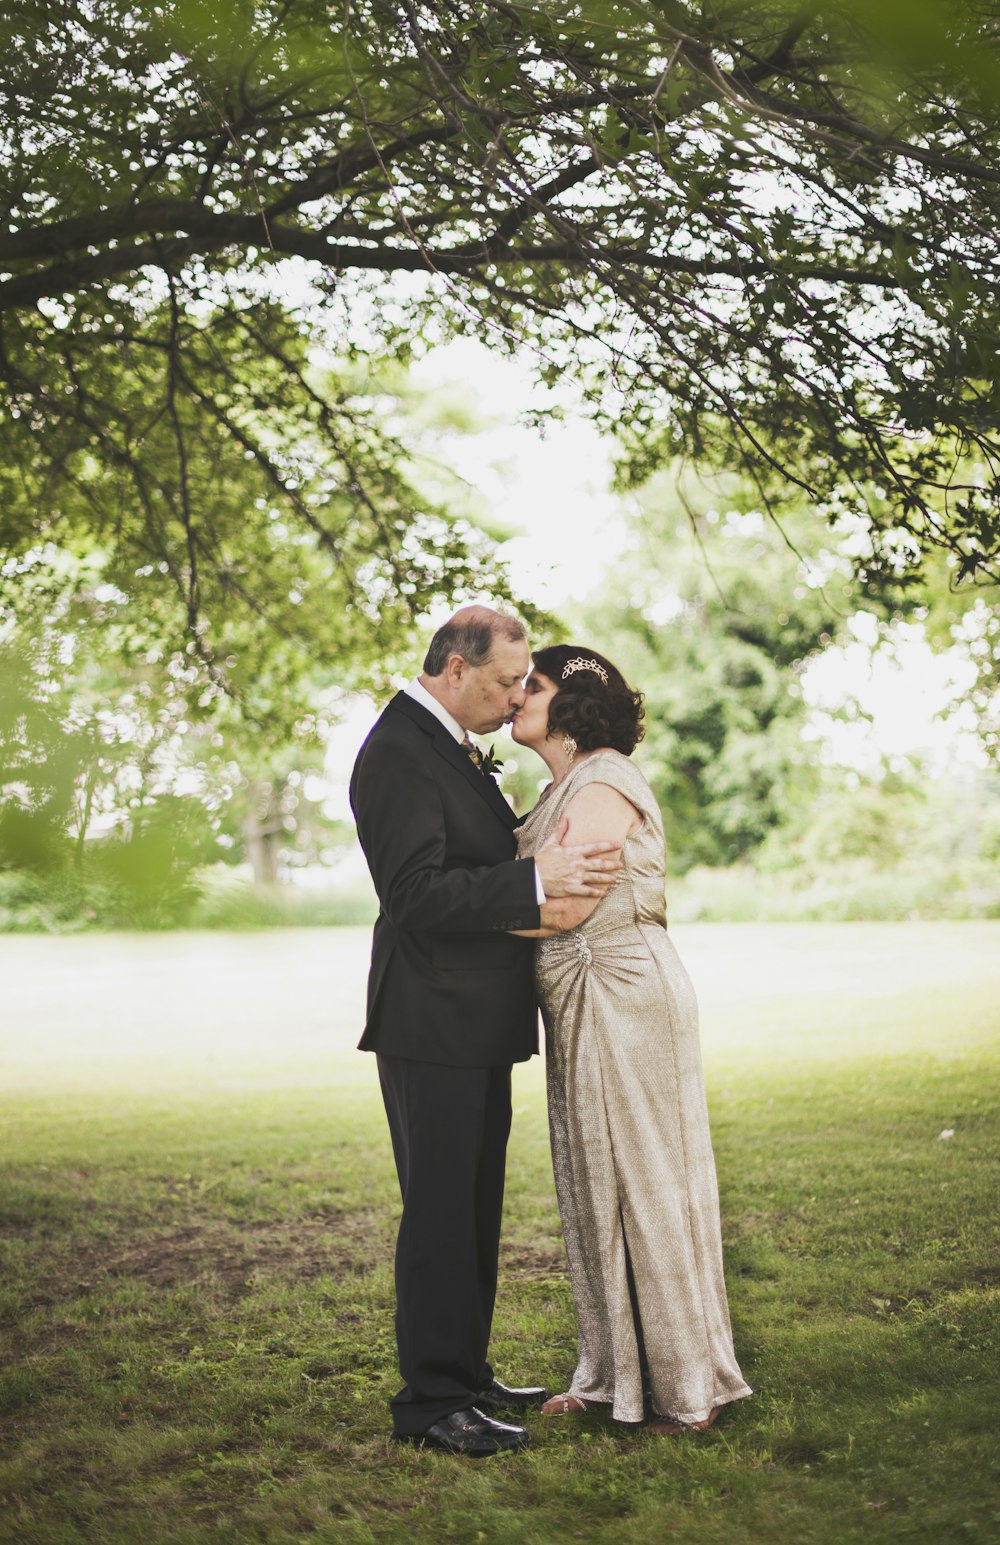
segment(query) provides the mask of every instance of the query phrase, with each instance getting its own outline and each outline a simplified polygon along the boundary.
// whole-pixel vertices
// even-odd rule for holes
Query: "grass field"
[[[1000,1368],[998,1206],[1000,922],[691,927],[674,935],[699,991],[736,1348],[755,1393],[705,1435],[660,1440],[600,1419],[532,1419],[532,1451],[478,1464],[391,1444],[385,1402],[395,1388],[391,1261],[397,1195],[372,1060],[357,1053],[367,935],[348,929],[239,934],[0,938],[3,1270],[0,1285],[0,1539],[24,1545],[213,1545],[217,1542],[600,1542],[604,1545],[993,1541],[1000,1536]],[[574,1330],[548,1164],[542,1066],[518,1068],[494,1360],[501,1377],[564,1387],[573,1365]]]

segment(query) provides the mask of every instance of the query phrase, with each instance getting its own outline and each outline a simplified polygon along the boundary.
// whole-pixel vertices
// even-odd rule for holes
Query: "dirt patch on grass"
[[[917,1289],[908,1296],[892,1294],[868,1298],[865,1310],[878,1318],[894,1317],[912,1309],[923,1310],[935,1305],[940,1305],[953,1295],[971,1289],[982,1290],[988,1292],[1000,1286],[1000,1267],[991,1265],[971,1266],[964,1275],[938,1283],[928,1288]]]
[[[230,1299],[242,1298],[268,1279],[303,1282],[329,1275],[339,1279],[366,1271],[392,1253],[384,1221],[366,1213],[325,1214],[321,1217],[236,1221],[216,1216],[195,1216],[163,1226],[127,1226],[100,1236],[63,1238],[54,1250],[51,1237],[39,1237],[35,1285],[27,1291],[18,1311],[63,1304],[99,1289],[109,1279],[127,1280],[167,1289],[201,1283],[212,1285]]]
[[[565,1251],[561,1241],[547,1241],[538,1245],[523,1242],[500,1250],[500,1275],[527,1277],[548,1276],[554,1274],[565,1275],[567,1269]]]
[[[168,1229],[131,1241],[103,1263],[102,1275],[141,1281],[157,1287],[170,1287],[212,1278],[234,1297],[240,1297],[251,1291],[255,1282],[272,1275],[309,1281],[342,1265],[339,1243],[328,1222],[292,1221],[248,1224],[240,1227],[208,1221]]]
[[[946,1285],[954,1291],[969,1286],[976,1286],[987,1287],[1000,1286],[1000,1266],[991,1264],[980,1267],[972,1267],[964,1276]]]

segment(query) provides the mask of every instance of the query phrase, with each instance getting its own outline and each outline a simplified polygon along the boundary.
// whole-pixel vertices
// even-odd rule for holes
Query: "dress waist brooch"
[[[584,934],[576,931],[571,931],[546,938],[540,941],[539,949],[543,956],[549,961],[575,956],[586,966],[592,965],[593,959],[593,950],[590,942]]]

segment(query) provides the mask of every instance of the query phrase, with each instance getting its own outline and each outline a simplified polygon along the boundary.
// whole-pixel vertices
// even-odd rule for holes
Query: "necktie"
[[[461,743],[463,749],[468,755],[477,769],[482,773],[484,766],[483,752],[466,736]]]

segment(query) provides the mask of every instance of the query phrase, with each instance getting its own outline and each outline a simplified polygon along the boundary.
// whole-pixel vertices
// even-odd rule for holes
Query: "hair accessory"
[[[578,749],[578,744],[575,738],[568,734],[564,736],[561,745],[564,753],[569,761],[573,760]]]
[[[605,685],[608,685],[608,672],[593,658],[575,657],[566,663],[561,674],[561,679],[565,680],[574,673],[584,670],[597,674]]]

